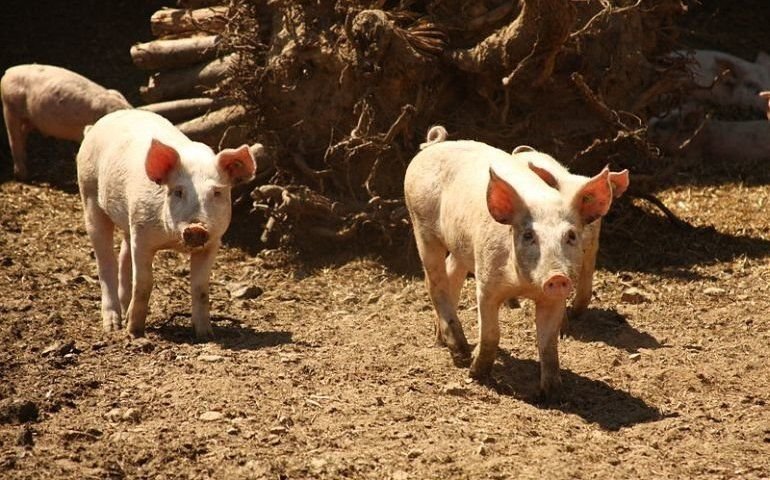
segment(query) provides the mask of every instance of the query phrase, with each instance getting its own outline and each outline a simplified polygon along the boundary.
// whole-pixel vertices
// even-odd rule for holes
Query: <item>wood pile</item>
[[[220,36],[226,25],[228,14],[228,7],[222,4],[225,0],[178,0],[177,5],[181,8],[165,8],[154,13],[150,19],[151,32],[158,38],[150,42],[135,44],[130,51],[132,60],[137,67],[152,73],[146,86],[140,87],[140,95],[147,104],[138,108],[157,113],[167,118],[192,139],[206,143],[217,149],[243,143],[245,130],[237,125],[245,118],[245,108],[234,104],[223,96],[220,89],[228,80],[228,73],[236,59],[234,55],[225,53],[221,47]]]

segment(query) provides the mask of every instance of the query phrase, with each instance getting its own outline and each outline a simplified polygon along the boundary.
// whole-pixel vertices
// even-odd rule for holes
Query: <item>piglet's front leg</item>
[[[203,341],[213,338],[213,331],[210,320],[209,282],[211,270],[219,247],[218,242],[209,246],[204,250],[192,253],[190,270],[191,280],[192,308],[192,321],[196,339]]]
[[[131,248],[132,272],[132,292],[127,314],[127,325],[128,333],[133,337],[143,337],[145,333],[145,323],[149,308],[149,300],[153,285],[152,261],[156,250],[150,247],[140,240],[141,235],[135,235],[132,231]]]
[[[536,331],[541,370],[540,391],[543,400],[548,401],[558,400],[561,388],[561,381],[559,368],[558,347],[559,334],[566,309],[565,301],[557,301],[553,302],[537,302],[535,310]]]

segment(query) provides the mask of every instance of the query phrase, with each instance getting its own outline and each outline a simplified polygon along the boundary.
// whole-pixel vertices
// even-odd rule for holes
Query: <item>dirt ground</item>
[[[259,231],[245,221],[233,224],[212,275],[212,309],[216,342],[195,344],[190,324],[188,266],[184,258],[171,252],[157,256],[147,338],[139,341],[101,331],[96,270],[74,182],[73,146],[33,138],[33,182],[12,181],[7,145],[0,148],[0,478],[261,478],[270,479],[349,478],[403,479],[450,478],[770,478],[770,262],[770,217],[767,213],[770,173],[766,166],[712,161],[687,164],[657,195],[690,226],[675,226],[643,199],[620,203],[605,221],[592,309],[559,344],[565,393],[560,404],[542,405],[535,400],[538,374],[532,304],[502,311],[502,346],[489,386],[468,381],[467,370],[454,367],[446,350],[432,347],[433,315],[413,248],[382,253],[353,251],[300,256],[258,248]],[[130,25],[143,25],[158,3],[115,1],[109,10],[92,0],[93,25],[75,21],[61,32],[81,32],[68,46],[54,29],[44,38],[20,40],[0,58],[2,66],[36,60],[68,66],[127,93],[134,102],[136,85],[143,81],[119,49],[150,34]],[[35,12],[18,1],[15,17],[2,16],[3,36],[25,35]],[[461,319],[471,342],[476,336],[472,279],[468,279],[461,303]],[[229,290],[236,285],[251,286],[256,298],[234,299]],[[750,58],[760,46],[740,40],[733,51]],[[712,8],[695,19],[708,27],[720,10]],[[698,46],[729,47],[700,33]],[[103,54],[106,66],[83,56]],[[73,14],[62,10],[59,19],[64,25]],[[115,21],[112,29],[99,22]]]

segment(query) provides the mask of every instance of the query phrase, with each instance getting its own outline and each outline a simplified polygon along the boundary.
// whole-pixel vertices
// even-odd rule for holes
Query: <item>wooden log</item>
[[[130,54],[133,62],[138,68],[146,70],[167,70],[181,67],[213,59],[217,53],[218,35],[166,40],[158,40],[150,42],[137,44],[131,47]]]
[[[225,99],[217,99],[203,97],[199,98],[192,98],[155,103],[137,107],[138,109],[150,111],[160,115],[175,123],[187,120],[201,115],[209,111],[218,109],[226,105],[229,101]]]
[[[152,15],[150,20],[151,32],[156,36],[160,36],[177,34],[189,32],[195,32],[218,33],[224,30],[226,22],[225,15],[228,9],[226,6],[217,6],[213,7],[192,10],[184,9],[163,9],[156,12]]]
[[[140,87],[140,94],[145,102],[152,103],[189,97],[198,96],[204,91],[213,87],[221,80],[226,77],[228,69],[235,60],[235,54],[215,60],[209,63],[172,71],[155,73],[150,79],[147,86]]]
[[[227,146],[232,146],[236,143],[243,143],[243,128],[237,124],[246,117],[246,109],[240,105],[231,105],[211,112],[175,126],[192,140],[203,142],[215,148],[221,148]]]
[[[226,0],[177,0],[177,6],[181,8],[194,9],[209,7],[220,5],[224,4]]]

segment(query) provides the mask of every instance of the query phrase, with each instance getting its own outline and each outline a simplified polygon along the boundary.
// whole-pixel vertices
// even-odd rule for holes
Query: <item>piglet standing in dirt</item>
[[[212,335],[209,313],[209,276],[221,239],[231,220],[231,187],[253,177],[256,166],[247,144],[235,149],[225,149],[215,155],[208,146],[190,140],[168,121],[154,113],[136,110],[110,113],[87,129],[77,157],[78,182],[84,207],[85,224],[95,252],[101,289],[103,326],[106,331],[122,329],[123,314],[127,317],[127,331],[134,337],[143,336],[152,284],[152,263],[155,252],[161,249],[173,249],[191,254],[192,322],[197,339],[206,339]],[[116,225],[123,233],[118,263],[113,248],[113,232]]]
[[[65,140],[82,141],[84,127],[93,123],[106,114],[117,110],[133,108],[117,90],[109,90],[78,74],[63,68],[46,65],[29,64],[12,67],[7,70],[0,81],[0,94],[2,98],[4,118],[14,164],[14,175],[20,179],[28,178],[26,143],[28,134],[33,130],[37,130],[46,135]]]
[[[529,298],[535,302],[535,320],[541,368],[540,389],[545,398],[557,396],[561,385],[557,346],[567,300],[582,259],[582,239],[585,226],[597,220],[608,211],[613,197],[607,168],[568,194],[551,187],[524,162],[516,161],[506,152],[475,141],[445,141],[447,134],[443,127],[433,127],[428,134],[428,140],[407,168],[405,179],[405,198],[412,222],[418,250],[424,267],[429,294],[437,314],[436,342],[449,347],[456,364],[464,364],[468,357],[469,347],[456,312],[461,288],[469,270],[475,273],[478,310],[479,339],[471,358],[470,375],[478,380],[488,376],[496,357],[500,334],[498,311],[502,302],[513,297]]]
[[[518,146],[512,153],[515,160],[524,164],[534,171],[550,186],[570,198],[591,179],[584,176],[574,174],[550,156],[537,152],[533,148],[526,146]],[[586,311],[591,300],[593,289],[593,278],[598,250],[602,219],[600,218],[584,227],[582,247],[583,253],[578,271],[574,297],[571,307],[570,316],[578,317]],[[623,170],[619,172],[609,172],[609,178],[614,198],[619,198],[627,189],[629,185],[629,170]]]

